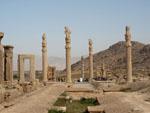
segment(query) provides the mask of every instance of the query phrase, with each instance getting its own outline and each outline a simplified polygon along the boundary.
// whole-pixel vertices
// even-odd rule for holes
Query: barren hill
[[[94,68],[95,72],[94,75],[98,74],[96,72],[97,69],[97,72],[101,73],[101,67],[103,63],[104,63],[107,75],[111,75],[109,76],[114,77],[121,78],[126,76],[123,75],[126,75],[126,53],[125,42],[123,41],[121,41],[111,46],[107,49],[103,51],[99,52],[95,54],[94,55]],[[146,76],[144,77],[150,76],[150,44],[147,45],[134,41],[132,43],[132,54],[133,70],[133,74],[136,78],[138,77],[142,78],[140,77]],[[72,65],[72,69],[73,73],[81,71],[81,62],[79,61]],[[88,67],[89,61],[88,63],[88,58],[85,58],[84,63],[85,61],[85,69],[88,73]]]

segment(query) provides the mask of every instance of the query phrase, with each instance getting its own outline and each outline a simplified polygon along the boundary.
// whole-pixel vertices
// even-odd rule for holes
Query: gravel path
[[[6,108],[2,109],[0,112],[1,113],[46,113],[48,112],[48,108],[56,101],[58,96],[62,93],[63,93],[65,89],[65,85],[61,84],[53,84],[49,86],[47,86],[44,88],[40,90],[38,90],[32,93],[25,96],[21,97],[16,100],[17,101],[13,106]]]

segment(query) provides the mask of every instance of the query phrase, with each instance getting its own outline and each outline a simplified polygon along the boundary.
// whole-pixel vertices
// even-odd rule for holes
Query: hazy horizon
[[[150,42],[149,38],[150,32],[150,24],[148,24],[150,19],[150,0],[133,0],[119,1],[115,2],[112,0],[79,0],[73,1],[65,0],[59,1],[61,0],[12,0],[14,1],[6,0],[0,0],[0,12],[1,16],[0,21],[0,31],[5,33],[4,39],[2,40],[2,44],[6,45],[6,44],[14,46],[14,54],[31,53],[37,55],[41,55],[41,48],[42,34],[45,32],[47,36],[48,54],[49,56],[60,57],[65,57],[65,43],[64,26],[68,26],[71,30],[71,38],[72,42],[71,46],[72,52],[72,57],[79,57],[82,55],[88,55],[88,39],[91,38],[94,44],[94,53],[107,49],[111,45],[119,41],[124,41],[125,26],[127,25],[131,27],[132,40],[141,42],[147,44]]]

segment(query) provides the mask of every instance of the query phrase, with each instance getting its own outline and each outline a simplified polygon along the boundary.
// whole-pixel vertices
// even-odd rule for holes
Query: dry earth
[[[3,103],[2,105],[0,105],[2,109],[0,109],[0,113],[46,113],[48,112],[48,108],[55,102],[57,98],[65,89],[65,85],[63,84],[53,84],[51,85],[50,85],[36,91],[26,95],[15,100],[13,102],[14,105],[11,106],[7,108],[2,108],[4,104],[5,104],[7,103]]]
[[[53,104],[61,93],[62,93],[66,90],[66,86],[65,84],[55,83],[57,84],[52,84],[50,85],[35,91],[26,95],[13,100],[13,105],[7,108],[3,108],[3,104],[4,105],[7,103],[3,103],[1,106],[0,104],[0,113],[47,113],[48,110]],[[107,93],[97,95],[96,93],[95,96],[97,96],[100,103],[100,107],[105,108],[103,109],[107,112],[105,113],[150,113],[150,101],[146,101],[146,99],[150,99],[150,98],[149,94],[137,92],[105,92]],[[73,85],[72,88],[81,88],[94,89],[92,85],[88,84],[75,84],[77,85]],[[80,93],[80,96],[86,96],[86,94]],[[88,96],[90,96],[88,92]]]
[[[145,101],[145,98],[146,96],[136,92],[129,93],[119,92],[112,92],[108,93],[108,92],[102,96],[101,95],[98,99],[101,105],[101,107],[103,107],[105,109],[106,113],[150,113],[150,102]]]

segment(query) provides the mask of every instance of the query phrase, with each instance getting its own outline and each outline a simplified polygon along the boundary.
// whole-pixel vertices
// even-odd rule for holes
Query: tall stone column
[[[85,57],[81,56],[81,75],[84,80],[84,58]]]
[[[66,73],[67,79],[67,83],[71,83],[72,82],[71,75],[71,40],[70,36],[71,32],[67,27],[65,27],[65,31],[66,39],[65,37],[66,44],[65,49],[66,47]]]
[[[130,29],[127,25],[126,28],[125,38],[126,42],[126,51],[127,65],[127,82],[132,82],[133,81],[132,78],[132,49],[131,36]]]
[[[48,79],[47,79],[48,65],[48,58],[47,51],[47,47],[46,34],[44,33],[42,37],[42,68],[43,78],[43,82],[47,82]]]
[[[4,69],[3,64],[3,58],[4,54],[3,49],[3,45],[1,43],[2,37],[3,39],[4,33],[2,32],[0,32],[0,83],[1,85],[4,80],[4,76],[3,67]]]
[[[13,49],[14,47],[9,45],[5,45],[7,46],[4,46],[4,80],[7,81],[11,82],[12,84],[13,80]]]
[[[30,81],[34,83],[35,79],[35,57],[36,56],[32,55],[30,61]]]
[[[93,43],[91,39],[89,39],[89,70],[90,80],[94,79],[93,78]]]
[[[20,83],[24,83],[25,82],[24,69],[24,57],[23,59],[22,55],[18,55],[18,69],[19,81]]]

